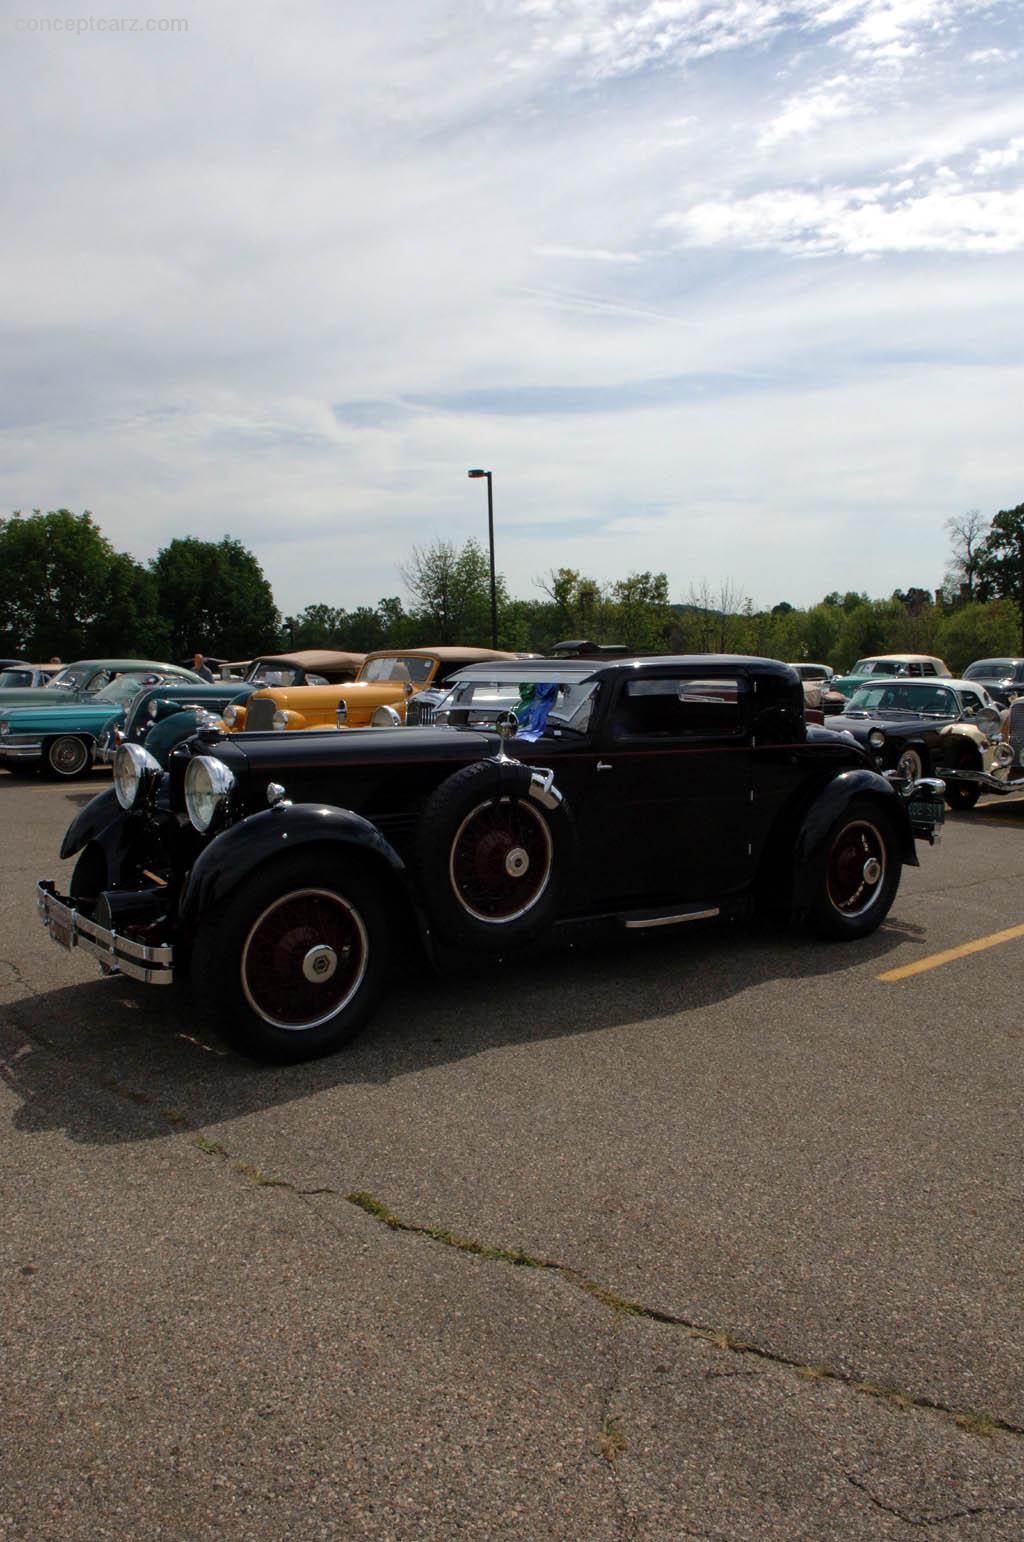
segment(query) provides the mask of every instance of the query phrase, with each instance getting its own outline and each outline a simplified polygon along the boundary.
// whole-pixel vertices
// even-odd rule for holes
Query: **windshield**
[[[89,668],[69,666],[58,671],[47,683],[47,689],[68,689],[79,690],[83,688],[91,676],[92,672]]]
[[[33,673],[29,670],[8,669],[0,672],[0,688],[11,687],[30,687],[33,683]]]
[[[123,704],[130,700],[148,684],[155,684],[155,677],[148,673],[144,676],[126,674],[119,676],[94,694],[92,700],[97,703]]]
[[[951,717],[959,715],[960,702],[951,690],[926,684],[880,684],[871,686],[862,686],[855,691],[847,703],[846,711],[862,711]]]
[[[1016,660],[1010,658],[980,660],[970,666],[965,673],[965,678],[974,679],[998,679],[1014,674]]]
[[[438,713],[447,714],[447,720],[457,726],[461,723],[493,723],[502,712],[514,710],[525,732],[542,732],[545,727],[583,732],[589,727],[599,682],[592,681],[559,683],[492,681],[476,679],[457,683],[441,704]]]
[[[398,657],[384,657],[367,660],[361,668],[358,679],[362,681],[379,682],[410,683],[421,687],[427,682],[435,666],[435,660],[428,657],[400,656]]]
[[[299,667],[280,664],[259,664],[253,668],[247,680],[269,687],[287,687],[299,684],[303,673]]]

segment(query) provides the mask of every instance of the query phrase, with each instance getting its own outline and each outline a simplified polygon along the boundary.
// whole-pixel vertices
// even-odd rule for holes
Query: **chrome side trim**
[[[642,916],[624,919],[625,929],[649,929],[657,927],[681,924],[694,920],[714,918],[720,914],[719,906],[705,909],[696,909],[656,916]]]
[[[102,927],[77,912],[71,904],[59,898],[52,882],[44,880],[37,883],[37,907],[44,925],[56,943],[64,945],[54,934],[56,930],[65,934],[68,948],[80,947],[95,956],[107,972],[117,972],[149,984],[164,985],[173,983],[173,966],[174,950],[172,945],[144,945],[114,931]]]

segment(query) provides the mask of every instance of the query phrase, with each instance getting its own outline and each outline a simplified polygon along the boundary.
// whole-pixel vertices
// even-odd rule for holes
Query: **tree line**
[[[408,597],[390,596],[351,610],[319,602],[283,618],[257,559],[236,539],[175,538],[146,564],[114,549],[89,513],[60,510],[0,519],[0,654],[35,659],[120,655],[181,659],[196,651],[240,659],[262,652],[322,647],[365,652],[376,648],[451,643],[487,646],[492,638],[488,556],[473,539],[458,548],[443,540],[415,549],[399,570]],[[842,671],[865,654],[902,651],[938,654],[956,674],[978,656],[1024,653],[1024,508],[1024,503],[985,522],[976,510],[946,522],[951,544],[949,571],[939,592],[913,586],[880,600],[861,592],[831,593],[804,610],[784,601],[760,611],[730,583],[693,582],[683,600],[671,600],[667,573],[639,572],[603,584],[579,569],[560,567],[536,578],[537,598],[514,598],[502,574],[496,577],[499,647],[542,654],[569,637],[624,643],[639,652],[734,652],[827,663]]]

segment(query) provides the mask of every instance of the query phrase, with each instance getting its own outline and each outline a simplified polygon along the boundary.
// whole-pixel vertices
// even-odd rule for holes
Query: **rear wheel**
[[[86,740],[76,735],[62,735],[46,741],[44,748],[44,761],[48,774],[59,779],[75,779],[84,775],[91,766],[91,747]]]
[[[351,1039],[360,1030],[382,993],[386,976],[389,928],[379,882],[365,869],[346,873],[339,858],[298,855],[258,873],[233,896],[202,920],[193,951],[192,974],[196,991],[215,1008],[217,1029],[240,1050],[261,1059],[291,1063],[329,1053]]]
[[[877,928],[890,910],[898,887],[902,864],[896,840],[886,813],[873,799],[853,799],[845,812],[836,820],[816,857],[814,896],[808,913],[811,926],[821,936],[838,940],[852,940],[867,935]]]

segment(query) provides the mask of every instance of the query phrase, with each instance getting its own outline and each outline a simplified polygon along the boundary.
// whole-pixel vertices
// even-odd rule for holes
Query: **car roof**
[[[558,659],[546,658],[498,660],[491,666],[475,664],[459,671],[457,680],[481,680],[496,679],[528,682],[569,683],[641,674],[652,676],[674,673],[681,668],[706,670],[717,674],[740,669],[751,670],[797,684],[798,679],[787,663],[755,656],[719,654],[671,655],[660,654],[619,659],[590,658]]]
[[[519,656],[513,652],[476,647],[464,647],[456,645],[441,645],[434,647],[393,647],[376,650],[367,654],[366,659],[406,657],[404,656],[436,658],[443,662],[460,659],[474,660],[514,660]]]
[[[181,676],[190,676],[193,672],[171,662],[136,658],[91,658],[73,660],[58,666],[53,666],[56,672],[69,668],[88,668],[112,670],[122,673],[134,673],[142,670],[151,671],[162,671]]]
[[[925,677],[887,676],[877,675],[863,682],[862,689],[873,689],[886,686],[896,686],[902,689],[934,690],[938,688],[957,688],[964,687],[972,691],[985,688],[984,681],[948,676]]]
[[[886,653],[888,654],[863,655],[857,662],[881,662],[888,661],[929,662],[944,665],[944,661],[937,656],[912,653]]]
[[[256,655],[249,661],[237,661],[252,664],[292,664],[314,672],[318,669],[351,667],[358,668],[367,655],[357,652],[334,650],[313,649],[296,651],[285,653]],[[229,664],[236,661],[224,661]]]

